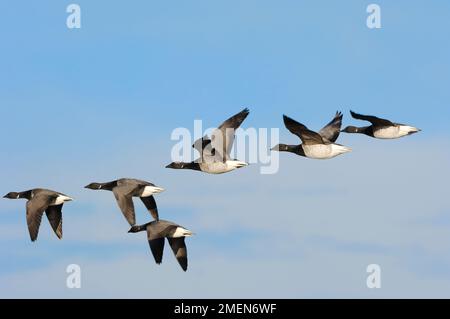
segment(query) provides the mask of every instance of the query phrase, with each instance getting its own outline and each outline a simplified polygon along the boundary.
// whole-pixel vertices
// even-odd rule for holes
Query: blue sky
[[[2,200],[0,204],[0,297],[288,297],[450,297],[450,228],[450,205],[447,192],[449,152],[450,48],[450,3],[439,1],[377,1],[382,11],[382,30],[369,30],[366,26],[368,1],[188,1],[132,1],[77,1],[82,11],[82,29],[68,30],[65,23],[69,1],[34,1],[0,2],[0,32],[2,43],[0,66],[0,150],[0,193],[43,186],[72,195],[77,200],[65,206],[64,223],[65,241],[57,242],[44,221],[38,243],[30,244],[26,228],[24,202]],[[257,165],[227,175],[211,176],[163,169],[170,161],[171,131],[178,127],[193,128],[193,120],[202,119],[207,127],[215,125],[245,107],[252,109],[244,127],[281,128],[281,140],[291,144],[297,140],[282,127],[283,112],[318,129],[338,110],[345,111],[345,125],[355,122],[348,117],[349,109],[419,126],[423,133],[397,141],[378,141],[359,136],[342,136],[340,142],[353,148],[354,152],[326,162],[317,162],[282,154],[279,174],[262,177]],[[125,176],[147,179],[168,189],[157,198],[162,217],[181,223],[199,234],[188,241],[192,267],[187,274],[182,273],[168,249],[163,267],[154,266],[144,235],[131,236],[111,194],[90,192],[81,187],[92,181],[105,181]],[[65,289],[65,266],[78,262],[83,267],[83,287],[79,292]],[[373,262],[383,266],[383,289],[373,292],[365,288],[365,268]],[[141,205],[136,205],[139,222],[149,219]],[[176,281],[184,284],[186,291],[170,291]],[[138,284],[140,279],[149,284],[149,289]]]

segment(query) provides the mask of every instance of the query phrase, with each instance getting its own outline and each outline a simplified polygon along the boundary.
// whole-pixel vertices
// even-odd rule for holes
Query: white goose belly
[[[212,162],[208,163],[200,163],[200,169],[204,172],[211,174],[221,174],[229,172],[235,169],[236,168],[232,167],[226,163],[220,162]]]
[[[330,159],[342,154],[349,152],[351,152],[351,148],[342,145],[336,144],[317,144],[313,145],[302,145],[304,152],[306,157],[314,159]]]
[[[402,134],[402,133],[399,127],[395,126],[390,126],[392,127],[389,127],[378,129],[374,131],[374,137],[381,139],[393,139],[401,137],[408,134]]]

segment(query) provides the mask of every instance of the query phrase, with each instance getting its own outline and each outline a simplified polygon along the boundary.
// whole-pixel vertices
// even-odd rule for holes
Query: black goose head
[[[341,131],[341,132],[350,133],[361,133],[360,128],[353,126],[348,126],[342,130]]]
[[[279,144],[277,145],[271,149],[271,151],[286,152],[298,153],[299,146],[293,145]]]
[[[280,151],[278,152],[284,151],[288,151],[288,145],[284,144],[279,144],[275,146],[270,150],[273,151]]]
[[[32,197],[32,190],[27,190],[29,191],[19,192],[11,192],[5,195],[4,198],[13,199],[26,199],[30,200]]]
[[[97,190],[102,189],[102,187],[103,185],[99,183],[91,183],[88,185],[84,187],[87,189]]]
[[[166,168],[175,169],[185,169],[196,170],[200,170],[200,167],[198,163],[193,162],[189,163],[179,162],[172,162],[172,163],[166,166]]]
[[[138,233],[146,230],[147,226],[148,225],[143,225],[141,226],[132,226],[131,229],[127,232],[130,233]]]
[[[9,192],[9,193],[3,196],[3,198],[12,199],[17,199],[21,198],[21,196],[20,198],[21,194],[17,192]]]

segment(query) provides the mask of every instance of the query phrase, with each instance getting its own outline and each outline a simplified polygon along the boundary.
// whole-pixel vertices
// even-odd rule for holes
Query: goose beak
[[[165,189],[160,187],[155,187],[154,190],[156,194],[161,193],[165,191]]]
[[[170,164],[165,167],[166,168],[170,168],[168,169],[172,168],[175,168],[175,164],[174,163],[170,163]]]

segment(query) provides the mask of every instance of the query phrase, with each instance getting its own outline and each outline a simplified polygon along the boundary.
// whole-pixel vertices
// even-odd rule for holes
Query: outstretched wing
[[[113,189],[114,194],[118,204],[124,216],[132,227],[136,224],[135,212],[134,205],[132,199],[132,193],[137,186],[135,185],[121,185],[123,186],[118,186]]]
[[[293,134],[297,136],[301,139],[301,132],[309,129],[304,125],[285,115],[283,115],[283,117],[284,123],[287,129]]]
[[[238,129],[249,114],[250,110],[246,108],[244,110],[225,121],[218,129],[214,130],[211,143],[213,148],[222,161],[226,161],[229,157],[235,138],[235,133],[236,129]]]
[[[215,151],[213,149],[212,145],[211,140],[208,136],[204,136],[196,141],[195,142],[192,147],[197,150],[200,154],[200,159],[204,162],[208,160],[215,155]]]
[[[149,242],[150,248],[154,257],[155,261],[157,264],[161,264],[162,263],[164,247],[165,239],[163,236],[162,238],[152,239],[154,240],[149,240]]]
[[[48,206],[48,207],[45,211],[50,224],[55,233],[59,239],[62,239],[63,235],[62,228],[62,210],[63,204],[55,206]]]
[[[325,139],[329,141],[335,143],[338,138],[339,137],[342,125],[343,114],[340,112],[336,112],[336,114],[332,121],[329,123],[319,131],[319,135],[320,135]]]
[[[322,136],[315,132],[310,130],[304,125],[292,119],[285,115],[283,117],[286,128],[293,134],[297,136],[301,139],[302,143],[306,145],[324,144],[326,143],[322,137]]]
[[[158,221],[159,219],[159,215],[157,205],[153,195],[148,197],[141,197],[141,199],[144,204],[155,220]]]
[[[195,141],[193,145],[191,146],[195,149],[200,153],[202,153],[206,146],[207,146],[211,144],[211,140],[206,134],[205,136]]]
[[[41,222],[42,216],[44,212],[47,208],[50,203],[57,197],[55,196],[41,195],[37,195],[27,202],[26,207],[26,213],[27,223],[30,235],[30,237],[33,242],[37,240],[39,229]]]
[[[300,131],[300,140],[301,138],[303,144],[306,145],[329,144],[329,142],[325,141],[322,137],[322,136],[315,132],[310,130],[302,130],[304,131]]]
[[[368,121],[373,124],[372,125],[380,127],[392,126],[395,124],[391,122],[391,121],[373,116],[362,115],[354,112],[352,111],[350,111],[351,114],[353,118],[366,121]]]
[[[174,254],[183,270],[187,271],[188,267],[187,248],[185,242],[185,237],[180,237],[182,238],[168,238],[169,243],[174,253]]]

